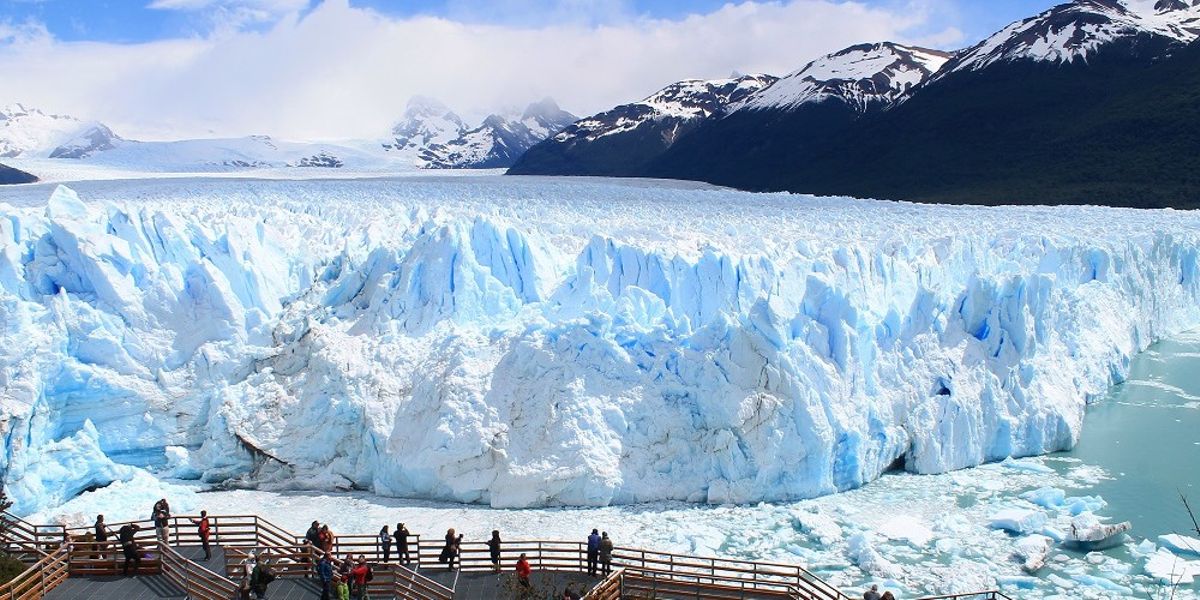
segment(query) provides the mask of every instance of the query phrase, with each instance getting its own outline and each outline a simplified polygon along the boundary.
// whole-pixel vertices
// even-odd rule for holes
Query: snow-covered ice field
[[[644,545],[842,563],[849,555],[862,572],[840,570],[834,579],[894,578],[910,589],[934,587],[936,571],[906,546],[942,543],[948,566],[971,589],[1012,541],[1004,534],[952,535],[955,528],[987,527],[990,505],[960,521],[940,519],[938,487],[924,478],[880,475],[898,467],[991,495],[989,486],[1055,484],[1050,470],[993,465],[962,473],[954,469],[1068,448],[1079,438],[1085,404],[1124,378],[1132,357],[1156,340],[1200,326],[1200,215],[1186,212],[1083,208],[943,207],[784,195],[762,195],[658,182],[481,177],[292,181],[194,178],[77,182],[71,189],[42,185],[0,188],[0,382],[3,387],[3,467],[19,512],[53,508],[89,487],[159,476],[278,489],[369,490],[381,496],[311,502],[312,496],[232,492],[201,497],[214,513],[241,503],[288,503],[296,514],[390,511],[388,496],[477,503],[498,508],[582,505],[624,540],[644,534],[638,523],[678,521],[679,536],[661,526]],[[469,509],[468,534],[505,522],[516,536],[563,529],[562,509],[509,512]],[[906,522],[874,523],[896,497],[923,507]],[[713,504],[779,501],[756,509],[659,504],[634,510],[611,505],[670,501]],[[828,556],[771,537],[831,535]],[[887,555],[872,555],[867,531],[899,539]],[[743,539],[710,525],[723,519],[746,523]],[[464,508],[422,513],[426,522],[458,519]],[[978,573],[953,562],[958,550],[983,562]]]

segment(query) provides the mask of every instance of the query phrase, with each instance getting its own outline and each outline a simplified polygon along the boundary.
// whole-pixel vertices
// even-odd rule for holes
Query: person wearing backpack
[[[353,581],[353,595],[356,600],[370,600],[367,589],[369,581],[373,580],[373,571],[367,563],[364,555],[360,555],[355,566],[351,570],[350,575]]]
[[[265,600],[267,597],[267,591],[268,585],[277,577],[265,560],[260,560],[255,566],[251,574],[250,583],[251,588],[258,600]]]
[[[198,527],[198,532],[205,555],[205,561],[212,560],[209,540],[210,530],[210,525],[208,516],[206,511],[202,510],[199,519],[193,519],[190,521]]]

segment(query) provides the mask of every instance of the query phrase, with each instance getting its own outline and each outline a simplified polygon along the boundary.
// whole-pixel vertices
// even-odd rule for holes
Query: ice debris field
[[[1079,208],[983,208],[943,207],[605,182],[506,178],[412,179],[343,182],[191,180],[89,183],[84,191],[36,186],[0,196],[0,372],[4,420],[1,465],[17,511],[30,513],[146,469],[180,478],[281,487],[369,490],[383,495],[482,503],[497,507],[617,504],[666,500],[717,503],[800,499],[853,489],[896,467],[927,474],[1066,448],[1078,439],[1085,403],[1121,379],[1131,357],[1156,339],[1200,325],[1200,216],[1185,212]]]

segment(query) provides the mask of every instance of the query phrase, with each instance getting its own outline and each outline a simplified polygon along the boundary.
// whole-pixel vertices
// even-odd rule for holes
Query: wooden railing
[[[617,570],[585,596],[588,600],[616,600],[625,595],[683,595],[700,600],[750,594],[757,598],[774,596],[798,600],[849,600],[846,595],[798,565],[699,557],[618,547],[613,550],[612,564]],[[163,572],[193,597],[206,600],[231,597],[237,581],[249,575],[244,566],[251,552],[262,552],[278,577],[315,577],[315,566],[324,551],[302,543],[303,538],[255,515],[209,516],[211,544],[225,547],[225,577],[196,564],[166,545],[161,546],[151,522],[142,520],[135,538],[143,556],[141,573]],[[22,592],[12,593],[12,600],[24,600],[27,590],[50,589],[35,586],[31,581],[52,586],[70,575],[109,575],[122,572],[124,558],[116,538],[122,523],[109,524],[110,541],[95,543],[93,527],[37,526],[5,513],[10,532],[3,541],[5,548],[38,564],[0,590],[0,600],[20,584]],[[443,568],[437,561],[443,546],[442,537],[410,535],[410,568],[398,564],[394,548],[387,566],[380,565],[384,557],[376,535],[336,535],[331,558],[337,566],[346,556],[363,556],[376,567],[369,591],[378,597],[394,596],[404,600],[452,600],[453,589],[420,574],[421,568]],[[569,541],[507,541],[502,544],[501,569],[511,571],[522,552],[535,570],[584,572],[586,568],[586,543]],[[458,566],[461,571],[488,571],[494,568],[485,542],[462,542]],[[196,516],[173,516],[165,534],[170,544],[200,544]],[[921,600],[1013,600],[995,589],[982,592],[925,597]]]
[[[217,574],[185,558],[176,550],[169,546],[163,546],[161,550],[163,574],[184,590],[186,597],[197,600],[230,600],[237,591],[237,586],[227,578]]]
[[[65,528],[59,525],[49,525],[41,526],[32,524],[10,513],[5,512],[0,515],[6,530],[2,549],[26,563],[31,564],[38,561],[47,554],[56,551],[62,544],[66,536]]]
[[[624,569],[624,588],[646,592],[666,587],[675,588],[682,586],[696,588],[700,594],[705,590],[724,593],[733,590],[744,592],[751,591],[758,595],[775,595],[803,600],[849,600],[847,596],[815,575],[797,565],[714,558],[706,558],[617,547],[613,554],[613,564]]]
[[[617,569],[609,575],[590,591],[582,597],[582,600],[621,600],[623,593],[624,569]]]
[[[403,565],[395,565],[392,567],[394,579],[392,591],[397,600],[452,600],[454,593],[453,589],[445,586],[429,578],[425,577]]]
[[[923,597],[918,600],[1014,600],[998,590],[988,590],[983,592],[965,593]]]
[[[68,577],[69,555],[70,550],[68,545],[62,545],[52,553],[44,555],[39,561],[10,581],[0,586],[0,599],[9,600],[36,600],[41,598]]]

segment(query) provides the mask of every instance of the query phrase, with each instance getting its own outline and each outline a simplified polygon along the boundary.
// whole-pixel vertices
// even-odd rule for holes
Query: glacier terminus
[[[141,471],[238,488],[345,490],[511,507],[596,506],[666,500],[721,504],[810,498],[856,488],[893,469],[934,473],[1070,448],[1079,440],[1085,406],[1124,378],[1131,358],[1156,340],[1200,326],[1200,216],[1187,212],[1084,207],[967,207],[744,192],[661,181],[486,177],[282,181],[184,178],[16,187],[0,197],[0,470],[19,514],[54,507],[84,491],[137,477]]]

